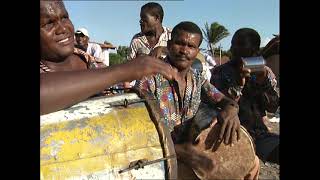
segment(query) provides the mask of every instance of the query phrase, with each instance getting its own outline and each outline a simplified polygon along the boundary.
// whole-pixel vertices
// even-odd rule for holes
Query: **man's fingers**
[[[229,122],[226,129],[225,137],[224,141],[226,145],[227,144],[231,143],[231,141],[230,137],[233,137],[231,135],[232,125],[233,127],[233,123],[234,122],[230,121]]]
[[[239,125],[236,130],[237,135],[237,139],[239,142],[240,138],[240,129],[241,131],[240,125]]]
[[[246,81],[244,77],[242,79],[241,77],[239,84],[240,86],[244,86],[245,85],[245,81]]]
[[[231,134],[231,144],[235,144],[237,140],[237,135],[236,128],[237,128],[236,124],[232,127]]]
[[[216,141],[214,137],[215,137],[214,134],[215,133],[214,128],[211,128],[211,129],[208,134],[205,140],[205,149],[210,149],[215,142]]]
[[[225,131],[226,127],[228,123],[227,121],[229,120],[225,119],[224,118],[223,123],[220,130],[219,136],[219,140],[220,142],[223,138]]]

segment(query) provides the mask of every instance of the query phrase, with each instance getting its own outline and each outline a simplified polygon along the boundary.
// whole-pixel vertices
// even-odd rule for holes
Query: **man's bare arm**
[[[40,115],[52,112],[57,111],[75,104],[93,95],[102,91],[106,88],[117,83],[125,81],[131,81],[136,79],[140,79],[144,76],[160,73],[169,79],[174,79],[177,71],[171,68],[171,66],[157,59],[148,56],[140,57],[127,63],[101,69],[97,69],[67,72],[57,72],[40,74]]]

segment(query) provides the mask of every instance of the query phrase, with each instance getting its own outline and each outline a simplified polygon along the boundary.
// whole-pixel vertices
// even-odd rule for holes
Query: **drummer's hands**
[[[236,141],[240,139],[240,121],[238,115],[238,108],[232,105],[226,105],[218,115],[217,120],[218,118],[218,123],[220,123],[221,127],[220,132],[218,138],[218,142],[221,142],[223,139],[225,143],[225,144],[229,144],[233,145]]]

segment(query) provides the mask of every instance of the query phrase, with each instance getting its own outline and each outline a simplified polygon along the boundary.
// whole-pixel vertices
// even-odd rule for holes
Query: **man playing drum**
[[[199,27],[195,24],[191,22],[181,22],[173,28],[171,38],[168,42],[167,46],[169,53],[165,60],[170,65],[178,69],[178,74],[175,81],[168,80],[160,74],[145,77],[137,83],[135,87],[139,93],[149,99],[156,99],[160,108],[160,113],[161,119],[170,129],[175,146],[178,162],[178,168],[182,162],[196,171],[209,174],[215,168],[215,163],[202,152],[195,150],[191,142],[183,142],[184,136],[179,132],[181,128],[188,124],[197,112],[202,98],[206,99],[212,105],[221,109],[218,115],[218,122],[221,126],[218,138],[219,142],[223,141],[227,144],[234,145],[240,137],[240,122],[237,114],[239,109],[237,103],[224,95],[206,80],[202,73],[195,69],[192,69],[191,66],[196,57],[199,52],[199,47],[202,41],[202,33]],[[256,158],[254,165],[244,178],[249,179],[257,179],[259,171],[259,160]],[[206,179],[211,177],[207,174]]]

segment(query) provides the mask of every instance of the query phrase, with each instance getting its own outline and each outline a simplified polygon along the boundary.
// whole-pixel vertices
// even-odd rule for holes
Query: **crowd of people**
[[[234,144],[239,138],[240,125],[246,128],[252,137],[256,148],[256,161],[244,179],[258,179],[259,171],[259,159],[272,162],[279,163],[279,135],[270,133],[264,122],[267,117],[267,112],[276,112],[279,107],[279,94],[276,90],[277,82],[272,70],[265,65],[262,71],[254,72],[244,66],[242,58],[260,56],[259,51],[261,40],[258,32],[250,28],[242,28],[236,31],[232,38],[231,45],[232,59],[225,64],[217,66],[209,55],[205,53],[204,58],[199,58],[200,47],[203,38],[201,30],[195,23],[188,21],[181,22],[171,29],[162,25],[164,12],[160,4],[153,2],[147,3],[141,7],[140,16],[140,24],[141,32],[134,35],[129,46],[130,50],[127,63],[110,66],[104,63],[104,59],[101,47],[97,44],[89,42],[89,33],[87,29],[81,28],[75,31],[66,9],[62,1],[40,1],[40,50],[41,54],[40,65],[40,115],[51,113],[71,106],[88,98],[95,95],[102,95],[105,90],[119,83],[123,83],[125,88],[131,88],[144,97],[156,99],[159,106],[161,119],[168,128],[171,133],[177,156],[178,164],[183,163],[193,169],[200,169],[209,175],[214,167],[214,162],[208,158],[204,153],[195,151],[192,143],[185,141],[184,133],[185,128],[180,128],[192,122],[200,106],[206,103],[211,110],[217,112],[211,123],[216,119],[221,126],[218,139],[226,144]]]

